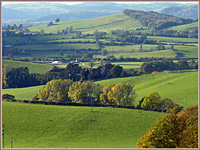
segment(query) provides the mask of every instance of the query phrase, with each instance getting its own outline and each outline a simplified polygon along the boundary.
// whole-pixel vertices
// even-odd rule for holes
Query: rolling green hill
[[[173,26],[167,29],[169,30],[173,30],[182,31],[186,31],[184,30],[189,31],[198,30],[198,22],[194,22],[194,23],[187,24],[185,25]]]
[[[29,73],[36,73],[43,74],[52,69],[53,67],[53,66],[46,64],[41,64],[35,63],[25,62],[19,61],[7,60],[3,59],[2,62],[3,65],[6,64],[10,65],[8,66],[17,67],[28,67],[29,69]]]
[[[132,148],[136,147],[136,142],[139,141],[140,137],[144,135],[148,129],[152,128],[152,123],[162,117],[164,113],[146,111],[115,108],[110,108],[94,107],[92,113],[90,107],[57,106],[51,106],[36,104],[28,104],[7,102],[3,102],[2,110],[3,114],[3,120],[5,135],[5,147],[10,148],[10,140],[12,136],[14,141],[13,146],[15,148]]]
[[[93,32],[97,30],[99,31],[110,32],[111,30],[122,29],[131,30],[142,27],[142,26],[139,22],[139,21],[133,19],[123,14],[115,14],[113,15],[105,16],[93,19],[82,20],[76,21],[70,21],[57,23],[51,26],[44,25],[29,27],[29,30],[32,31],[39,31],[44,28],[44,32],[47,33],[57,33],[58,30],[62,31],[64,28],[64,30],[68,27],[72,26],[73,27],[73,31],[80,31],[83,33],[95,33]]]

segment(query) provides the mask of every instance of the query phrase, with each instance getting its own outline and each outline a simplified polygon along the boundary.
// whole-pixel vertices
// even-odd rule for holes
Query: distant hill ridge
[[[165,14],[169,14],[175,16],[183,18],[187,18],[198,19],[198,5],[191,5],[187,6],[181,6],[169,7],[162,10],[161,13]]]
[[[59,14],[51,15],[38,18],[33,21],[52,21],[56,19],[54,18],[59,18],[62,22],[65,21],[81,20],[88,19],[97,18],[102,16],[113,15],[111,14],[121,13],[121,11],[100,11],[91,10],[87,11],[84,11],[70,12]]]
[[[133,18],[134,19],[139,20],[142,25],[147,27],[150,28],[159,29],[163,29],[172,26],[187,24],[194,22],[196,21],[192,19],[185,19],[177,17],[170,15],[162,14],[157,12],[151,11],[143,11],[139,10],[125,9],[123,12],[124,14]]]

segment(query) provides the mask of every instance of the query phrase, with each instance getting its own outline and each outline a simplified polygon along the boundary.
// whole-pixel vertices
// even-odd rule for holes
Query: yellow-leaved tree
[[[129,83],[119,83],[117,84],[104,87],[100,96],[100,100],[102,104],[112,104],[117,105],[128,106],[133,105],[134,99],[136,98],[136,94],[134,88],[134,86]]]
[[[69,96],[72,100],[72,102],[81,103],[91,103],[91,100],[99,101],[98,100],[101,88],[100,85],[95,83],[91,81],[86,81],[82,82],[78,81],[78,82],[73,83],[71,87],[69,89],[69,93],[68,91]]]
[[[68,96],[69,87],[73,84],[73,81],[68,79],[63,79],[65,80],[60,79],[58,80],[52,80],[47,83],[42,89],[40,89],[36,97],[37,97],[39,101],[56,102],[69,102],[70,100]]]
[[[147,132],[144,136],[140,138],[140,140],[137,144],[137,148],[197,148],[198,146],[198,106],[193,107],[189,108],[185,111],[182,111],[178,113],[177,114],[176,108],[171,109],[169,110],[169,114],[164,116],[164,117],[154,123],[152,129],[147,131]]]

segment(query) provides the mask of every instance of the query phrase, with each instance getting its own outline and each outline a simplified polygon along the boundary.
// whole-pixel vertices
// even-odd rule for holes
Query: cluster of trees
[[[196,62],[193,60],[188,62],[188,60],[186,59],[181,59],[176,62],[173,62],[173,60],[170,60],[166,59],[161,61],[158,60],[154,61],[144,62],[141,66],[139,70],[139,72],[144,73],[150,73],[155,71],[159,71],[160,73],[160,71],[169,70],[176,70],[193,69],[198,69],[198,62]]]
[[[195,21],[191,19],[185,19],[176,17],[169,15],[161,14],[156,12],[150,11],[147,12],[143,11],[135,10],[131,10],[125,9],[123,12],[124,14],[129,16],[135,19],[139,20],[142,25],[147,27],[152,30],[158,30],[166,28],[170,26],[172,26],[184,24],[191,23]]]
[[[118,105],[122,106],[129,105],[127,106],[133,105],[134,98],[136,97],[135,90],[133,90],[133,86],[128,83],[122,84],[124,83],[119,83],[111,86],[107,86],[102,89],[100,85],[88,80],[89,81],[82,81],[84,82],[79,81],[75,82],[69,79],[59,79],[57,80],[52,80],[47,83],[37,94],[32,100],[41,101],[51,102],[74,103],[79,103],[90,104],[99,103],[109,105]]]
[[[96,68],[92,68],[93,67],[93,63],[91,60],[90,64],[91,68],[82,68],[77,64],[71,63],[69,63],[64,71],[60,72],[60,75],[59,73],[58,78],[67,79],[73,79],[71,80],[76,81],[83,80],[81,81],[88,80],[101,79],[105,78],[118,77],[125,76],[127,75],[125,71],[121,66],[117,65],[116,66],[109,63],[108,63],[104,65],[102,64]]]
[[[65,30],[63,29],[62,31],[58,30],[57,33],[57,35],[64,35],[71,34],[73,30],[73,27],[71,25],[69,28],[68,26]],[[78,33],[81,35],[81,32]],[[77,33],[77,35],[78,35],[78,34]]]
[[[51,21],[46,25],[48,26],[52,26],[53,25],[53,21]],[[55,19],[55,23],[60,22],[60,20],[61,19],[57,18]]]
[[[171,99],[165,98],[161,98],[160,94],[158,92],[152,91],[153,92],[149,92],[148,96],[146,96],[140,101],[138,106],[137,107],[137,108],[141,108],[147,110],[152,110],[166,112],[170,109],[173,109],[174,108],[176,112],[179,112],[184,108],[180,106],[179,105],[174,103]]]
[[[20,32],[23,28],[23,24],[19,24],[18,27],[15,23],[14,25],[9,25],[4,29],[7,30],[20,30]]]
[[[97,30],[94,32],[95,39],[96,38],[97,39],[101,39],[107,35],[107,33],[105,32],[101,32]]]
[[[137,148],[198,148],[198,106],[188,108],[186,111],[182,111],[177,113],[175,110],[175,108],[170,110],[170,114],[166,115],[162,118],[155,122],[152,129],[148,130],[147,132],[140,140],[137,144]]]
[[[43,80],[42,75],[36,74],[31,74],[29,73],[29,69],[26,67],[15,68],[13,67],[9,67],[8,64],[6,64],[2,66],[2,88],[16,88],[27,87],[31,86],[40,85],[46,83],[44,79]]]
[[[135,37],[133,33],[126,30],[127,31],[121,30],[112,30],[111,33],[112,35],[117,37],[116,41],[125,42],[130,42],[136,44],[141,44],[146,42],[147,41],[147,37],[146,34],[142,34],[141,37]]]

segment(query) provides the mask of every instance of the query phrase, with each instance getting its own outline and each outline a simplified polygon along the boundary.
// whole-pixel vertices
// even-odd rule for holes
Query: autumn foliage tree
[[[37,98],[34,98],[39,100],[39,101],[56,102],[69,102],[70,100],[68,96],[69,87],[73,84],[73,81],[69,79],[63,79],[65,80],[60,79],[58,80],[53,80],[49,81],[42,89],[41,88],[37,94]]]
[[[128,106],[133,105],[134,99],[136,98],[136,94],[134,89],[134,86],[129,83],[117,83],[119,84],[105,86],[103,89],[101,94],[100,95],[100,100],[102,104],[120,105],[124,106]]]
[[[98,101],[99,94],[101,89],[100,85],[95,83],[91,81],[84,81],[82,82],[79,81],[75,82],[70,86],[69,91],[68,93],[70,98],[72,99],[72,102],[79,103],[90,103],[92,99],[93,101]]]
[[[137,144],[137,148],[197,148],[198,146],[198,106],[194,106],[194,107],[189,108],[185,111],[180,111],[182,112],[176,113],[175,107],[174,109],[170,109],[169,114],[164,116],[164,117],[154,123],[152,129],[147,131],[147,132],[144,136],[140,138],[140,140]]]
[[[174,108],[175,108],[176,112],[178,112],[182,110],[182,107],[177,104],[174,103],[171,99],[165,98],[161,98],[160,94],[158,92],[154,91],[150,92],[149,92],[148,96],[145,96],[143,100],[139,103],[141,103],[139,107],[144,109],[151,110],[155,110],[165,112],[169,109]]]

